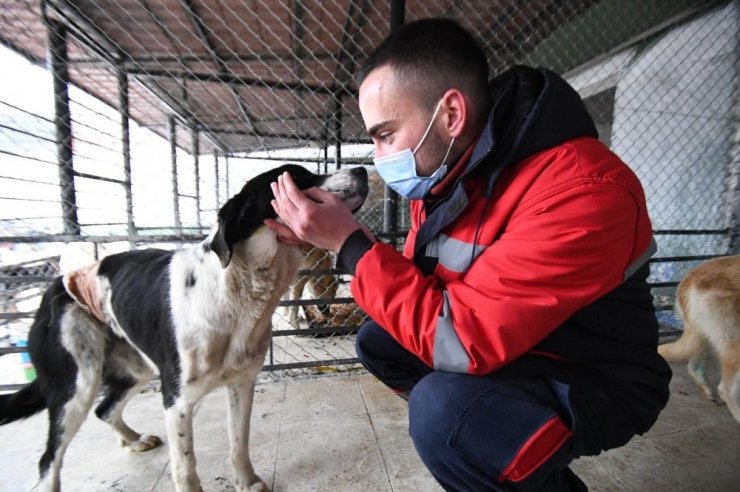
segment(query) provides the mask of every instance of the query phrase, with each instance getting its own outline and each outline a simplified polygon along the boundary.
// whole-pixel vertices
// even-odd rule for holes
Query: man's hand
[[[348,236],[358,229],[362,228],[353,216],[350,210],[333,193],[317,188],[313,188],[303,191],[297,188],[291,176],[286,171],[275,183],[271,183],[272,190],[275,198],[271,203],[284,225],[268,218],[264,224],[277,233],[283,242],[296,245],[306,241],[320,248],[338,252]]]

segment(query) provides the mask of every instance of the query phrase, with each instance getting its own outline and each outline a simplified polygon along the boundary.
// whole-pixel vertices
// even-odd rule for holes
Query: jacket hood
[[[477,170],[483,160],[495,165],[478,171],[484,174],[492,173],[491,185],[502,168],[522,160],[538,152],[571,139],[584,136],[599,137],[594,123],[578,93],[561,77],[552,71],[522,66],[515,66],[493,79],[489,83],[493,104],[487,123],[469,161],[465,175]]]

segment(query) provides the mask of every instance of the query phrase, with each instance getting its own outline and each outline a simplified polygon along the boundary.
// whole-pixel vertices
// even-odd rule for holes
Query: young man
[[[269,223],[287,242],[306,241],[338,252],[338,265],[354,275],[350,286],[356,301],[373,319],[359,331],[355,348],[369,371],[409,400],[409,430],[421,459],[446,490],[585,490],[585,484],[566,466],[575,458],[620,446],[651,427],[667,401],[670,369],[656,352],[658,329],[648,284],[648,260],[655,248],[641,184],[628,167],[596,139],[596,129],[577,93],[560,77],[549,71],[517,66],[490,81],[483,51],[466,31],[451,20],[431,19],[409,23],[385,40],[369,58],[359,73],[359,108],[376,149],[375,168],[391,187],[411,200],[412,225],[402,254],[373,238],[333,196],[315,189],[301,194],[286,175],[273,185],[276,210],[285,224]]]

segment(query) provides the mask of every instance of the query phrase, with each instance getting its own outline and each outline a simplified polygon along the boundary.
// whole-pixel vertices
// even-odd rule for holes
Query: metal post
[[[333,114],[334,128],[335,159],[335,170],[339,170],[341,167],[341,138],[342,112],[341,93],[335,93],[334,96],[335,106]]]
[[[227,201],[230,197],[230,166],[228,156],[228,154],[224,156],[225,162],[226,181],[225,192],[225,198]]]
[[[390,26],[391,32],[395,32],[399,28],[405,23],[405,0],[391,0],[390,11]]]
[[[177,145],[176,140],[176,124],[174,116],[173,114],[168,117],[169,137],[171,156],[172,177],[173,183],[174,217],[175,221],[175,227],[178,233],[182,233],[182,226],[180,217],[179,200],[179,193],[177,169],[177,154],[176,149]]]
[[[49,55],[53,78],[55,117],[54,122],[55,126],[61,197],[64,233],[74,235],[80,235],[80,226],[78,222],[74,176],[72,141],[71,118],[68,89],[69,77],[67,43],[67,29],[63,23],[53,19],[47,19],[47,26],[49,38]]]
[[[121,129],[122,151],[124,174],[124,184],[126,200],[127,216],[127,228],[129,238],[133,238],[136,234],[133,212],[132,178],[131,171],[129,113],[129,102],[128,79],[127,74],[123,68],[119,66],[118,71],[119,111],[121,118]],[[129,248],[132,250],[136,248],[133,239],[129,239]]]
[[[323,174],[328,174],[328,141],[324,139],[323,150],[324,155],[323,162],[323,171],[322,169]]]
[[[218,149],[214,148],[213,153],[214,159],[215,181],[215,206],[216,210],[220,209],[220,192],[219,194],[220,185],[219,168]]]
[[[398,204],[399,198],[398,194],[385,184],[384,191],[384,201],[383,232],[393,234],[398,231]],[[390,16],[390,29],[391,33],[396,31],[405,23],[405,0],[392,0],[390,5],[391,9]],[[396,237],[391,237],[388,243],[395,247],[397,243]]]
[[[194,163],[195,185],[196,216],[196,222],[199,229],[201,228],[201,218],[200,195],[200,186],[199,163],[199,155],[200,151],[199,144],[199,134],[194,124],[191,127],[191,136],[193,149]]]

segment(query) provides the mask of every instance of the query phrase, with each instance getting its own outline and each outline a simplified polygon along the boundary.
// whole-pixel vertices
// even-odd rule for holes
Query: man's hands
[[[302,191],[296,185],[287,171],[271,185],[275,198],[271,203],[276,212],[285,224],[269,219],[265,220],[265,225],[277,233],[281,241],[295,245],[307,242],[321,248],[338,252],[348,236],[358,229],[366,230],[357,222],[348,208],[332,193],[315,187]]]

